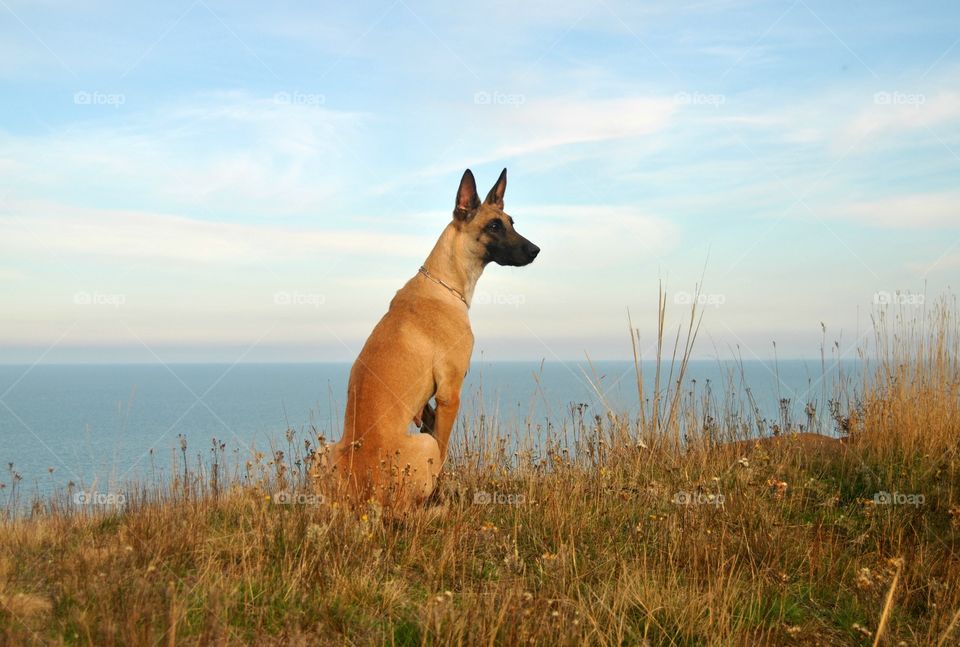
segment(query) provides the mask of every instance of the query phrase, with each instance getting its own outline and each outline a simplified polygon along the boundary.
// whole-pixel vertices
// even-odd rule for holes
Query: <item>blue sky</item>
[[[627,308],[646,345],[654,341],[658,282],[667,286],[670,319],[678,324],[701,273],[707,302],[697,357],[771,357],[819,357],[823,321],[829,342],[850,354],[869,329],[877,301],[896,300],[909,312],[955,286],[960,267],[960,7],[956,3],[698,2],[477,2],[255,3],[202,0],[161,3],[0,1],[0,361],[216,361],[351,360],[397,288],[414,273],[449,217],[458,178],[470,166],[485,192],[504,165],[510,170],[506,204],[520,231],[544,249],[535,264],[525,268],[487,268],[471,311],[478,352],[491,359],[627,358]]]

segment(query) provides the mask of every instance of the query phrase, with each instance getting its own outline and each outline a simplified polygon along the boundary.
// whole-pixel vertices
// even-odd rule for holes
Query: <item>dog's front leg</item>
[[[455,383],[439,384],[435,399],[436,403],[435,412],[434,434],[440,450],[441,462],[445,462],[449,439],[458,414],[462,380]]]

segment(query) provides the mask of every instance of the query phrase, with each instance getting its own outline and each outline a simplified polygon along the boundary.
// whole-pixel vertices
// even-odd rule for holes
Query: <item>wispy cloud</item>
[[[61,192],[76,190],[78,183],[119,196],[135,191],[139,201],[152,200],[171,205],[204,206],[244,213],[257,209],[264,215],[318,208],[343,189],[351,170],[357,166],[364,114],[333,110],[322,105],[323,97],[318,95],[312,102],[298,103],[294,91],[261,98],[240,92],[202,94],[154,109],[103,115],[112,108],[80,105],[77,109],[84,119],[46,133],[23,135],[0,133],[0,166],[14,166],[18,174],[0,181],[14,191]]]
[[[193,219],[174,214],[78,207],[47,202],[11,202],[7,208],[8,215],[0,215],[0,247],[6,256],[62,255],[137,260],[146,262],[171,261],[207,264],[247,264],[343,253],[413,258],[432,243],[429,239],[408,234],[331,228],[299,229],[287,226],[251,225]]]
[[[862,111],[852,119],[848,127],[848,137],[855,139],[868,135],[879,137],[920,131],[960,120],[960,92],[941,91],[930,94],[918,91],[896,90],[883,90],[873,94],[873,104]]]
[[[951,229],[960,232],[960,193],[956,192],[931,193],[894,196],[883,199],[861,201],[847,205],[835,214],[872,227],[899,229]]]
[[[476,94],[471,113],[473,122],[464,134],[478,133],[470,138],[474,144],[470,156],[427,166],[379,185],[376,190],[384,192],[400,187],[411,181],[458,173],[465,168],[491,163],[525,161],[535,165],[534,157],[557,161],[571,162],[597,152],[585,148],[587,144],[622,142],[650,136],[664,131],[671,126],[671,118],[677,109],[677,102],[671,98],[657,97],[623,97],[610,99],[573,97],[540,98],[519,94],[480,91]]]
[[[581,100],[560,99],[535,100],[521,106],[515,111],[502,111],[496,121],[502,126],[498,129],[505,141],[493,151],[493,158],[517,157],[533,153],[539,153],[558,147],[584,143],[627,139],[663,131],[676,107],[673,100],[636,97],[632,98]]]

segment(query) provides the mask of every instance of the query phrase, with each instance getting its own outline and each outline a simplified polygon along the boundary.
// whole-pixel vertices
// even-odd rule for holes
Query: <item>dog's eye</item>
[[[499,219],[495,219],[488,223],[486,228],[491,231],[499,231],[503,229],[503,223]]]

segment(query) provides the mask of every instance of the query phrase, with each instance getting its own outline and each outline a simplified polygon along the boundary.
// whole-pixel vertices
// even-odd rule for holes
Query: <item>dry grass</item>
[[[960,352],[956,304],[944,300],[923,319],[881,318],[876,321],[876,352],[850,405],[832,407],[837,426],[850,434],[847,443],[810,446],[790,434],[788,419],[775,423],[782,436],[758,445],[718,446],[717,440],[745,438],[771,424],[738,414],[739,406],[691,396],[674,386],[638,395],[646,405],[637,419],[611,413],[593,419],[574,409],[537,450],[503,443],[504,435],[533,436],[538,430],[506,430],[484,416],[464,422],[458,453],[442,481],[435,505],[400,519],[372,507],[355,512],[310,499],[305,475],[315,446],[294,446],[228,474],[216,447],[205,464],[169,484],[131,490],[125,511],[109,514],[85,515],[56,498],[36,507],[30,517],[0,521],[0,644],[361,644],[836,645],[959,644],[960,595]],[[698,322],[693,312],[674,362],[659,355],[667,385],[680,383]],[[921,505],[885,505],[874,501],[879,491],[924,497]],[[276,504],[274,495],[281,490],[303,493],[301,503]]]

